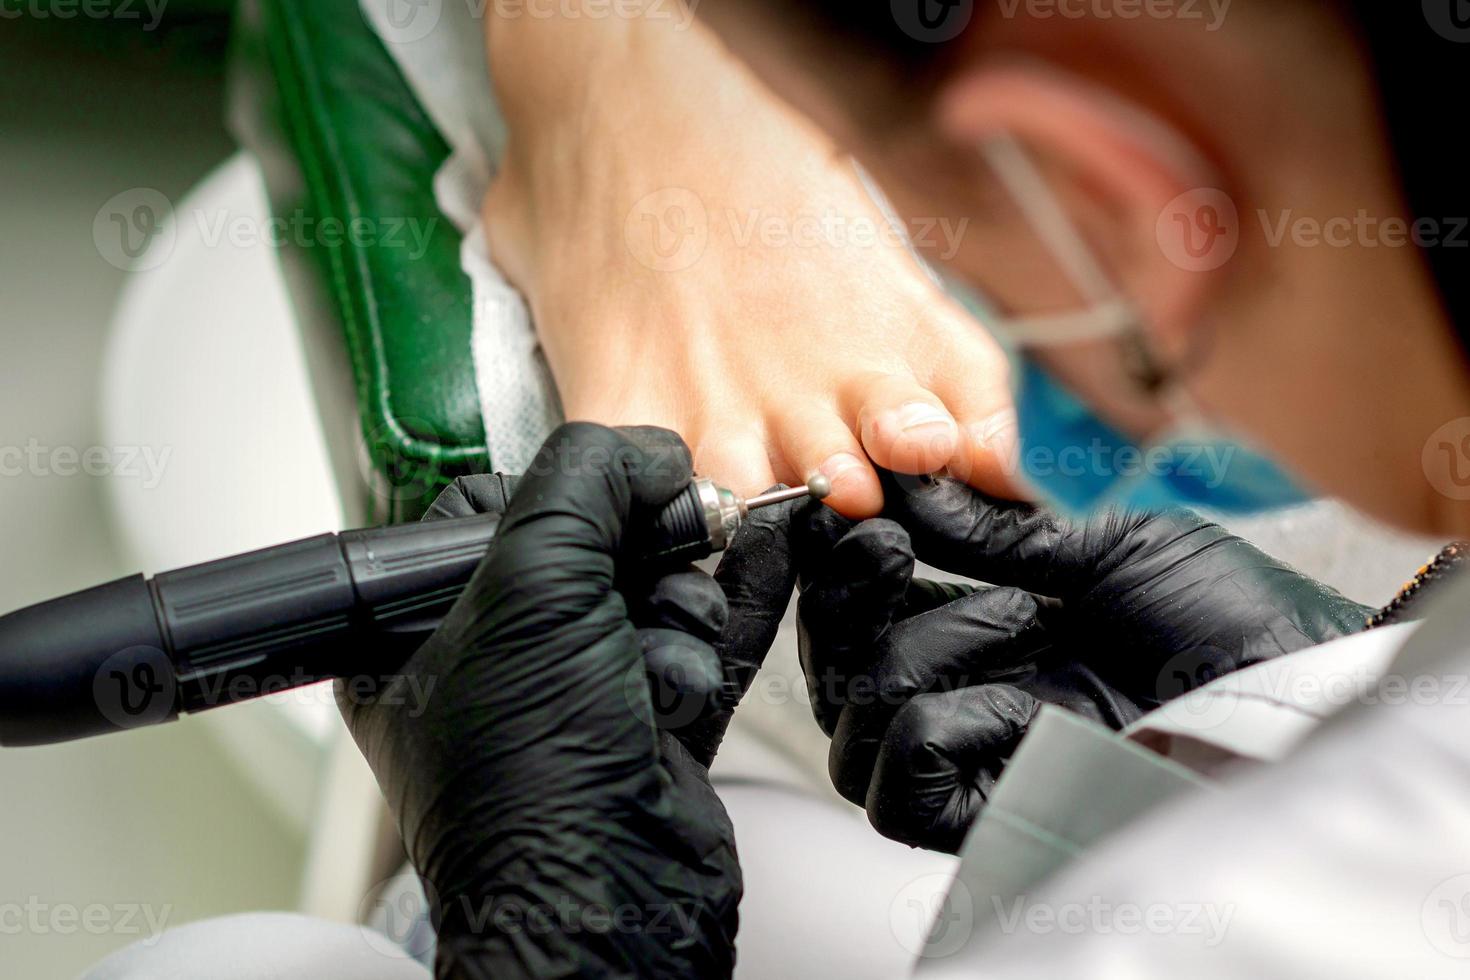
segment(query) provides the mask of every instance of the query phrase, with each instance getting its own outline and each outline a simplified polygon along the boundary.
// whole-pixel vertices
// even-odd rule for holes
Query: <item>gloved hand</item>
[[[915,846],[955,852],[1043,702],[1060,705],[1118,729],[1155,707],[1226,673],[1363,629],[1370,610],[1265,555],[1252,545],[1189,512],[1107,514],[1075,523],[1026,506],[997,503],[954,481],[888,481],[889,517],[854,526],[831,513],[817,514],[795,532],[801,578],[800,647],[818,723],[833,738],[829,771],[840,794],[864,808],[880,833]],[[996,585],[979,589],[912,580],[915,556],[937,567]]]
[[[723,976],[732,972],[741,880],[729,819],[708,782],[708,768],[731,713],[769,647],[794,583],[782,510],[752,515],[720,569],[721,584],[696,570],[655,571],[623,554],[623,543],[690,482],[690,453],[676,435],[659,430],[612,430],[581,423],[560,428],[513,490],[494,548],[439,631],[394,678],[365,700],[338,689],[345,719],[379,780],[434,907],[441,977],[592,976]],[[493,512],[505,507],[511,485],[498,476],[462,480],[442,497],[431,518]],[[650,670],[666,700],[655,707],[647,680]]]

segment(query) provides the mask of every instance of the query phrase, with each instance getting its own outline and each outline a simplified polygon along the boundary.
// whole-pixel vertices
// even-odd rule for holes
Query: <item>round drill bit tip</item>
[[[832,487],[830,479],[823,475],[818,474],[810,479],[807,488],[812,499],[823,500],[830,496],[832,492]]]

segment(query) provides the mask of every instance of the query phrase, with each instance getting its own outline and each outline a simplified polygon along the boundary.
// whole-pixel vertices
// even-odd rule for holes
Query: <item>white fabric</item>
[[[310,978],[314,980],[431,980],[430,972],[403,952],[389,938],[372,930],[280,913],[263,913],[228,917],[184,926],[118,952],[87,972],[80,980],[283,980],[287,978]]]
[[[401,0],[360,0],[364,13],[398,64],[410,86],[453,150],[434,183],[439,206],[466,237],[460,262],[473,287],[473,353],[489,452],[496,469],[503,472],[523,472],[561,417],[559,398],[524,299],[505,279],[489,257],[480,205],[505,144],[505,128],[493,95],[486,60],[483,23],[476,13],[484,7],[471,3],[402,4]]]
[[[1412,635],[1418,624],[1404,624],[1349,636],[1225,676],[1150,713],[1126,730],[1125,735],[1190,765],[1195,758],[1207,758],[1216,763],[1239,759],[1274,762],[1285,757],[1329,716],[1372,697],[1407,638]],[[1201,743],[1218,751],[1208,755],[1199,752]]]
[[[736,827],[745,887],[735,980],[794,980],[833,975],[848,980],[886,980],[903,975],[922,945],[938,906],[928,899],[946,892],[959,861],[951,856],[913,850],[875,835],[857,808],[839,809],[804,788],[801,773],[757,742],[734,731],[723,746],[712,779]],[[426,901],[417,877],[406,871],[376,898],[368,924],[414,951],[420,962],[433,963],[433,937],[427,922]]]
[[[1239,774],[1218,793],[1187,800],[1144,819],[1005,912],[1011,927],[1002,938],[969,947],[942,963],[928,963],[925,976],[1006,978],[1033,977],[1223,980],[1246,976],[1333,980],[1464,977],[1470,957],[1470,699],[1470,585],[1460,585],[1437,605],[1437,616],[1411,635],[1390,671],[1413,682],[1401,693],[1392,688],[1342,712],[1282,763]]]
[[[780,758],[760,759],[761,746],[736,736],[719,763],[715,783],[736,827],[747,897],[742,905],[736,980],[797,980],[817,976],[839,976],[847,980],[885,980],[903,975],[922,945],[938,906],[933,899],[947,891],[958,862],[954,857],[909,849],[877,836],[857,809],[842,810],[798,787],[799,779],[773,781],[745,774],[783,769]],[[87,973],[82,980],[271,980],[308,977],[319,980],[428,980],[430,974],[403,949],[431,958],[432,936],[426,932],[424,899],[415,879],[396,880],[372,901],[363,903],[371,928],[351,927],[297,916],[273,914],[235,916],[179,928],[117,953]]]
[[[736,980],[776,980],[835,976],[848,980],[887,980],[905,975],[920,948],[938,909],[933,897],[945,894],[959,862],[951,856],[913,850],[877,836],[857,808],[837,809],[824,800],[790,788],[756,784],[719,786],[720,793],[735,825],[746,890],[737,945]]]

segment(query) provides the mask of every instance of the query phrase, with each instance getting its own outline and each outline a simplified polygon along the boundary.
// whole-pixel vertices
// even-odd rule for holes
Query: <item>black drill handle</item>
[[[0,617],[0,747],[52,744],[164,723],[177,717],[345,676],[380,676],[396,670],[441,623],[492,546],[502,518],[482,515],[316,537],[159,575],[150,581],[139,575]],[[711,536],[697,487],[692,485],[630,544],[635,552],[658,564],[685,563],[712,554]]]
[[[158,575],[150,581],[139,575],[25,609],[0,619],[0,746],[51,744],[163,723],[185,714],[247,701],[344,675],[395,669],[431,634],[463,590],[494,541],[501,517],[483,516],[321,536]]]

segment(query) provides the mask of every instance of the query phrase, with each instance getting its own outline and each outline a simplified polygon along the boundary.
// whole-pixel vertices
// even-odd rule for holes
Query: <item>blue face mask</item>
[[[1306,503],[1310,498],[1276,463],[1243,445],[1202,428],[1181,429],[1144,447],[1106,422],[1032,358],[1022,354],[1013,358],[1012,374],[1018,425],[1018,462],[1020,477],[1053,506],[1068,513],[1084,513],[1109,506],[1155,510],[1181,505],[1210,508],[1224,513],[1243,514]]]
[[[1153,510],[1185,505],[1241,515],[1305,503],[1312,498],[1286,473],[1267,457],[1211,429],[1179,389],[1171,390],[1176,425],[1144,446],[1104,420],[1041,364],[1029,349],[1109,337],[1137,337],[1141,332],[1137,315],[1119,296],[1039,174],[1013,139],[1004,135],[986,144],[983,150],[1031,223],[1092,306],[1076,313],[1027,320],[999,317],[967,286],[951,287],[957,298],[994,331],[1011,357],[1011,385],[1016,402],[1018,476],[1042,499],[1063,512],[1078,514],[1113,506]]]

